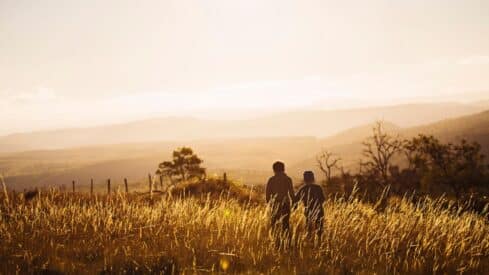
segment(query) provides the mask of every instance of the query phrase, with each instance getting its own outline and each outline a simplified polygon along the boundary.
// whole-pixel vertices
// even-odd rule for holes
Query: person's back
[[[281,172],[282,173],[277,173],[269,179],[266,188],[266,201],[270,203],[271,202],[276,207],[282,206],[280,208],[284,207],[289,208],[291,204],[294,197],[293,187],[291,178],[286,175],[285,173]]]
[[[321,187],[315,183],[314,175],[312,171],[304,171],[304,184],[297,193],[296,197],[296,201],[300,201],[304,204],[306,220],[308,231],[309,236],[312,236],[313,231],[316,230],[319,241],[322,235],[324,223],[324,215],[323,204],[325,201],[325,197],[323,191]]]
[[[323,209],[322,204],[324,203],[325,199],[322,188],[318,185],[314,183],[306,184],[300,188],[297,194],[297,198],[303,202],[305,208],[306,216],[316,215],[323,216]]]
[[[280,225],[281,229],[290,237],[288,233],[289,229],[289,221],[291,209],[291,205],[295,200],[292,182],[291,178],[285,174],[285,165],[281,162],[275,162],[273,165],[274,175],[268,181],[266,188],[266,199],[267,203],[270,203],[272,209],[271,214],[271,223],[274,228],[278,225]]]

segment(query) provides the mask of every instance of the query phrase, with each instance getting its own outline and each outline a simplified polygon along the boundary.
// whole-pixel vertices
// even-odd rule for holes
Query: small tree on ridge
[[[196,155],[191,148],[187,147],[183,147],[173,151],[173,152],[171,161],[165,161],[159,164],[159,167],[156,173],[160,175],[164,175],[169,177],[172,182],[180,182],[189,180],[194,179],[200,179],[204,177],[205,173],[205,168],[201,167],[203,160]]]

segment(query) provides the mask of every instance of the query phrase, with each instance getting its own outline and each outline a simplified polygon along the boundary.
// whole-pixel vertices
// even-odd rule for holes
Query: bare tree
[[[365,141],[363,143],[364,148],[362,153],[366,160],[363,163],[364,167],[372,174],[380,176],[381,184],[385,185],[388,181],[389,173],[391,165],[391,160],[393,156],[401,151],[403,143],[398,137],[394,137],[386,133],[383,128],[383,122],[378,121],[373,129],[372,136]]]
[[[327,184],[331,181],[332,175],[332,169],[334,168],[338,168],[338,163],[341,159],[335,155],[331,152],[326,150],[324,150],[319,154],[317,155],[316,160],[318,166],[320,170],[324,173],[326,180]]]
[[[343,178],[347,175],[347,171],[346,173],[344,166],[342,164],[339,168],[341,173],[341,175]]]

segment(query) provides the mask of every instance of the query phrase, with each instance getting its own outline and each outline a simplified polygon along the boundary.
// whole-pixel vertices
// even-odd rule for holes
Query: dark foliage
[[[343,172],[340,176],[332,177],[328,180],[327,189],[328,193],[336,195],[344,193],[348,196],[352,191],[354,186],[368,198],[374,199],[383,193],[385,188],[389,187],[389,193],[401,196],[414,193],[421,197],[427,195],[433,197],[446,196],[451,197],[464,204],[470,203],[480,210],[489,202],[489,170],[482,153],[480,144],[463,139],[455,143],[444,143],[433,136],[419,135],[413,138],[403,140],[398,137],[390,135],[383,130],[382,123],[377,123],[373,130],[372,136],[364,142],[363,156],[364,158],[360,164],[360,172],[353,174]]]
[[[160,175],[167,176],[172,183],[176,183],[189,180],[196,179],[202,179],[205,175],[205,168],[201,167],[203,160],[196,155],[191,148],[187,147],[183,147],[173,151],[172,161],[165,161],[159,164],[159,168],[156,173]]]

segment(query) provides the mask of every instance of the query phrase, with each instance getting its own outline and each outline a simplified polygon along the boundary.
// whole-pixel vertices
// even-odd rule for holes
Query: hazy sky
[[[246,114],[305,107],[328,108],[382,104],[412,100],[420,97],[444,100],[444,95],[477,92],[477,96],[468,100],[489,97],[489,0],[435,0],[309,1],[219,0],[131,1],[115,0],[93,1],[44,0],[40,1],[0,0],[0,125],[0,133],[57,127],[81,126],[161,115],[217,116],[224,113],[232,117]]]

